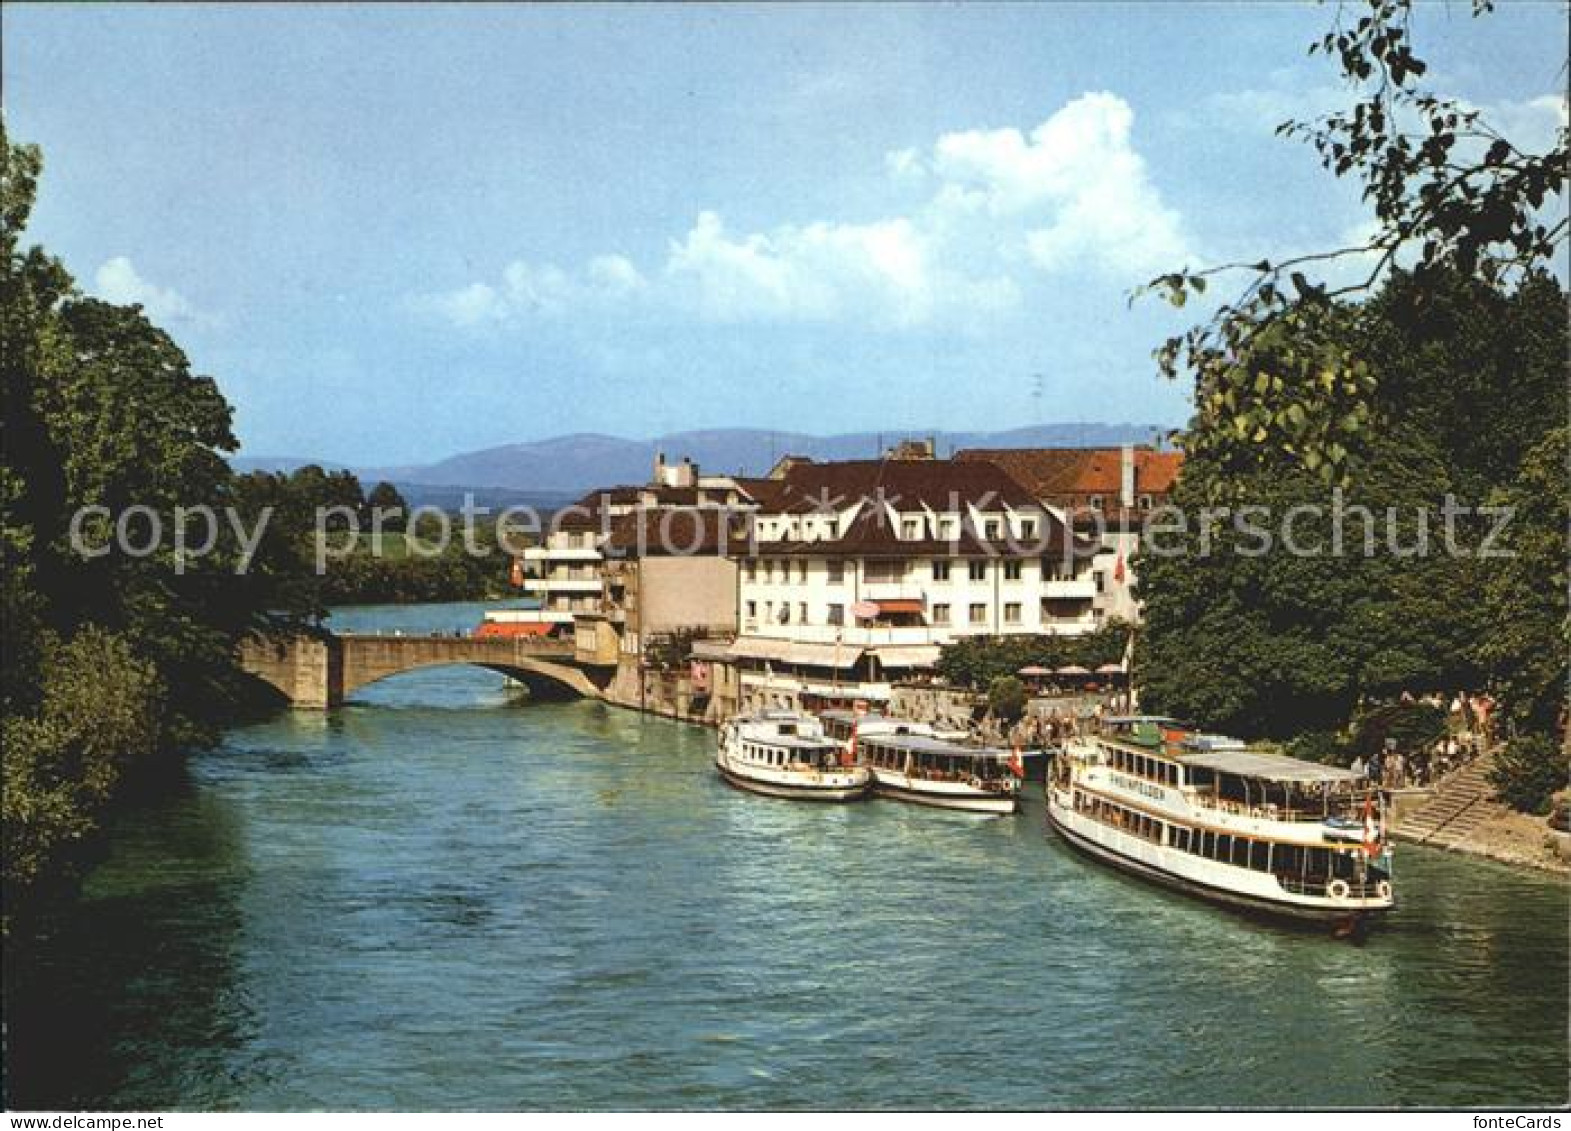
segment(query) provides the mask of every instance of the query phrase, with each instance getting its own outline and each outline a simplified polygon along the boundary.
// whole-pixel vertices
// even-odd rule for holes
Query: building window
[[[932,577],[934,581],[948,582],[950,574],[950,562],[941,560],[935,560],[932,564]]]
[[[774,574],[774,563],[772,559],[764,562],[764,577],[766,582],[773,582]]]
[[[936,625],[949,625],[951,622],[950,605],[946,603],[937,603],[932,606],[932,611],[933,623]]]
[[[1106,576],[1103,571],[1098,570],[1094,572],[1095,588],[1098,594],[1104,593],[1106,589],[1105,580]]]
[[[985,623],[987,619],[986,612],[986,605],[982,603],[974,603],[969,605],[969,620],[971,624],[976,625]]]
[[[757,564],[755,560],[748,560],[746,564],[746,576],[747,580],[752,581],[756,580],[757,574]]]
[[[1102,497],[1099,495],[1092,495],[1089,499],[1089,505],[1091,509],[1099,511],[1102,509]]]
[[[1025,540],[1030,540],[1036,538],[1036,523],[1034,519],[1026,519],[1021,521],[1021,537]]]
[[[1000,530],[1000,523],[996,520],[987,520],[984,526],[985,538],[989,540],[994,540],[998,539]]]
[[[987,574],[987,563],[984,561],[971,561],[968,568],[969,578],[972,581],[982,581],[986,580]]]
[[[782,624],[791,624],[791,604],[788,600],[781,602],[779,614],[779,622]]]
[[[798,623],[806,625],[808,622],[808,607],[806,602],[798,602]]]
[[[904,533],[904,537],[909,540],[916,540],[920,538],[921,534],[921,519],[906,519],[903,525]]]
[[[1015,581],[1021,580],[1021,562],[1017,560],[1011,560],[1004,563],[1004,580]]]
[[[806,560],[802,560],[798,562],[798,582],[805,584],[808,578],[808,565]]]
[[[1006,603],[1004,609],[1004,617],[1005,623],[1018,625],[1021,621],[1022,607],[1020,603]]]
[[[826,579],[828,583],[835,584],[843,583],[844,577],[844,563],[838,560],[832,560],[827,563],[826,572]]]
[[[844,605],[839,603],[830,603],[827,608],[827,623],[831,626],[842,626],[844,623]]]
[[[753,600],[746,601],[746,616],[749,621],[755,621],[757,616],[757,602]]]
[[[1139,502],[1139,508],[1142,510],[1150,510],[1152,507],[1152,496],[1148,494],[1140,495]]]

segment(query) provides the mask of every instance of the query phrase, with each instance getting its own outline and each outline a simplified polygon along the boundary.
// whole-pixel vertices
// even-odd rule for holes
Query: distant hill
[[[601,486],[647,482],[656,452],[663,452],[670,462],[691,457],[705,472],[763,475],[780,456],[790,453],[825,460],[872,458],[902,438],[935,436],[941,457],[963,447],[1108,446],[1128,442],[1151,442],[1160,428],[1133,424],[1063,423],[992,432],[888,431],[821,436],[756,429],[722,429],[671,433],[647,441],[598,434],[577,434],[462,453],[427,465],[355,469],[364,482],[387,479],[396,483],[437,487],[501,488],[551,493],[579,493]]]

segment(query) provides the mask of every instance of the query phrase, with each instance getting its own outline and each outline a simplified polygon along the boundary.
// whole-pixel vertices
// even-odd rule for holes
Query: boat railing
[[[1372,879],[1361,882],[1349,879],[1331,876],[1301,877],[1277,873],[1276,878],[1283,890],[1293,894],[1326,897],[1330,894],[1328,890],[1331,884],[1338,882],[1345,886],[1347,892],[1339,897],[1347,899],[1373,899],[1385,894],[1381,889],[1382,879]]]
[[[1196,806],[1246,818],[1289,823],[1303,822],[1310,823],[1321,823],[1332,817],[1348,817],[1352,810],[1334,807],[1330,814],[1319,808],[1306,809],[1270,803],[1251,805],[1225,798],[1217,798],[1197,791],[1192,800]]]

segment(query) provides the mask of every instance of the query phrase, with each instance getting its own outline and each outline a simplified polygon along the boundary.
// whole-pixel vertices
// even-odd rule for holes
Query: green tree
[[[122,307],[78,295],[64,266],[40,249],[20,246],[43,164],[36,148],[11,144],[0,121],[0,298],[0,377],[3,381],[5,442],[0,470],[0,553],[3,557],[4,828],[7,923],[35,892],[72,877],[103,809],[123,779],[166,763],[170,752],[207,739],[244,703],[245,682],[234,662],[235,645],[247,633],[297,625],[303,607],[276,572],[246,573],[237,540],[221,511],[240,496],[223,453],[234,449],[229,407],[211,378],[192,373],[183,351],[134,306]],[[136,507],[147,552],[125,552],[110,544],[111,517]],[[186,551],[178,548],[171,528],[180,508],[211,508],[211,516],[188,514]],[[83,554],[71,535],[108,552]],[[84,523],[73,521],[95,507],[104,509]]]
[[[993,716],[1007,723],[1017,722],[1024,713],[1026,705],[1026,695],[1024,687],[1018,678],[1006,675],[994,679],[989,687],[987,696],[989,709]]]
[[[1509,510],[1512,517],[1501,538],[1503,557],[1493,560],[1483,588],[1483,610],[1490,628],[1480,641],[1481,661],[1499,692],[1507,718],[1524,731],[1545,734],[1564,729],[1571,648],[1571,613],[1568,609],[1568,525],[1571,521],[1566,492],[1567,460],[1571,450],[1571,428],[1562,426],[1547,434],[1524,458],[1519,471],[1490,501]]]
[[[384,517],[383,528],[392,531],[401,531],[405,529],[408,512],[408,505],[404,498],[394,485],[386,481],[379,481],[366,496],[366,507],[369,512],[381,511]]]

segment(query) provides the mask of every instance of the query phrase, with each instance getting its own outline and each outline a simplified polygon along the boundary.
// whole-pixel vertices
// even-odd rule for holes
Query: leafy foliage
[[[1051,669],[1073,665],[1093,670],[1100,666],[1121,661],[1133,627],[1113,619],[1090,634],[1080,636],[1028,635],[961,637],[944,646],[935,667],[936,672],[953,685],[979,690],[990,687],[998,678],[1016,675],[1021,668],[1034,665]]]
[[[1491,781],[1502,800],[1520,811],[1537,814],[1548,813],[1552,796],[1567,786],[1567,751],[1547,735],[1534,733],[1515,737],[1497,754],[1491,770]]]
[[[1428,283],[1399,273],[1368,303],[1341,313],[1346,350],[1365,358],[1378,379],[1369,400],[1369,425],[1348,452],[1353,486],[1334,494],[1293,450],[1263,444],[1249,469],[1210,448],[1188,458],[1173,502],[1196,519],[1219,498],[1233,510],[1139,558],[1140,588],[1147,616],[1139,665],[1147,706],[1225,730],[1280,738],[1343,728],[1360,698],[1498,683],[1508,702],[1539,701],[1545,709],[1564,685],[1564,587],[1564,442],[1545,433],[1566,420],[1564,359],[1556,350],[1566,333],[1565,297],[1553,280],[1536,275],[1510,295],[1455,274],[1433,274]],[[1443,512],[1448,492],[1467,505],[1482,501],[1501,477],[1514,477],[1526,458],[1525,480],[1508,499],[1519,512],[1506,537],[1534,550],[1513,560],[1471,556],[1494,522],[1471,514],[1454,520],[1449,538],[1466,556],[1449,552]],[[1297,556],[1279,540],[1269,552],[1234,520],[1246,504],[1268,508],[1275,534],[1294,506],[1318,507],[1293,522],[1295,544],[1317,552]],[[1227,426],[1202,412],[1194,422],[1194,435]],[[1409,555],[1423,531],[1429,552]]]
[[[1567,456],[1571,451],[1571,429],[1562,426],[1551,432],[1529,452],[1515,478],[1493,497],[1493,503],[1511,508],[1515,515],[1501,539],[1511,556],[1500,560],[1485,582],[1484,603],[1491,629],[1480,643],[1481,660],[1500,693],[1508,717],[1518,728],[1545,733],[1564,728],[1567,690],[1571,683],[1571,613],[1568,609],[1568,556],[1571,552],[1568,542]]]
[[[4,757],[0,817],[4,845],[7,927],[14,907],[25,904],[39,885],[63,872],[72,873],[84,863],[97,818],[129,769],[154,757],[161,750],[163,686],[151,662],[138,658],[124,639],[89,625],[64,644],[54,637],[44,641],[38,674],[39,700],[37,711],[26,715],[6,714],[3,725]]]
[[[1193,374],[1200,423],[1183,441],[1189,451],[1232,470],[1259,468],[1263,452],[1287,451],[1328,483],[1347,483],[1350,466],[1347,439],[1362,430],[1361,400],[1372,391],[1372,373],[1335,330],[1337,298],[1369,292],[1394,270],[1400,256],[1411,256],[1421,286],[1435,275],[1456,272],[1491,285],[1517,284],[1551,259],[1567,241],[1568,219],[1547,214],[1550,198],[1563,195],[1571,162],[1571,135],[1563,126],[1547,153],[1526,153],[1488,124],[1479,112],[1418,85],[1428,67],[1416,53],[1410,28],[1411,0],[1368,0],[1363,15],[1349,26],[1339,10],[1334,27],[1308,48],[1333,58],[1356,94],[1352,107],[1317,120],[1284,122],[1277,132],[1309,142],[1335,177],[1356,176],[1374,213],[1374,232],[1366,242],[1328,251],[1170,272],[1152,280],[1140,291],[1161,294],[1178,307],[1205,294],[1209,278],[1240,273],[1249,277],[1240,294],[1199,325],[1166,341],[1155,354],[1164,375]],[[1356,258],[1373,264],[1361,279],[1337,289],[1311,279],[1308,272],[1332,261]],[[1475,16],[1490,10],[1488,0],[1474,0]]]
[[[1010,675],[995,678],[988,688],[987,699],[989,710],[994,717],[1007,723],[1012,723],[1020,719],[1025,712],[1026,702],[1026,694],[1024,686],[1017,677]]]

